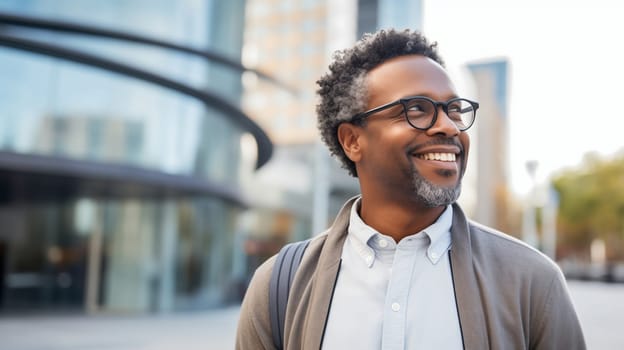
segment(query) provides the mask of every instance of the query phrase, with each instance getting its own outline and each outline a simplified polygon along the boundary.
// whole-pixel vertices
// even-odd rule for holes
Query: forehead
[[[423,95],[438,100],[446,100],[456,96],[456,91],[454,86],[444,68],[430,58],[420,55],[408,55],[394,58],[386,61],[368,72],[367,77],[367,86],[370,105],[375,105],[379,103],[384,103],[408,96]]]

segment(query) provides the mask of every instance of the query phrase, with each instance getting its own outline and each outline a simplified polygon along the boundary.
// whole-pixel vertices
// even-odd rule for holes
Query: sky
[[[462,70],[466,63],[504,57],[510,61],[509,100],[509,173],[512,190],[517,194],[526,194],[532,185],[525,165],[528,160],[538,160],[538,181],[544,181],[562,169],[578,167],[586,153],[595,152],[605,157],[613,156],[617,151],[624,148],[624,113],[618,107],[624,97],[624,91],[621,86],[624,76],[624,2],[613,0],[595,0],[589,1],[567,0],[424,0],[424,15],[423,30],[427,37],[438,42],[440,51],[450,72]]]

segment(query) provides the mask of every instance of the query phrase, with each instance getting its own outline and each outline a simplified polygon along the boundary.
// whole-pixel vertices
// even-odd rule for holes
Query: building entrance
[[[67,204],[37,203],[30,203],[26,205],[14,206],[0,209],[5,212],[11,212],[12,220],[5,222],[2,228],[4,240],[0,245],[1,288],[0,293],[1,309],[7,312],[16,312],[32,310],[66,310],[81,309],[84,301],[85,283],[86,237],[76,234],[71,225],[71,210]]]

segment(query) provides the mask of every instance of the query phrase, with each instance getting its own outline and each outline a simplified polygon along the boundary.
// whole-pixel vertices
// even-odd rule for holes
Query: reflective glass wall
[[[0,48],[0,104],[2,111],[0,118],[0,144],[3,150],[131,165],[174,174],[195,175],[236,185],[238,163],[229,161],[238,157],[242,131],[217,112],[209,112],[200,101],[138,80],[52,58]]]
[[[198,100],[144,81],[108,71],[38,54],[0,47],[0,104],[2,108],[0,119],[0,148],[22,152],[57,155],[110,162],[120,162],[177,174],[196,174],[222,181],[237,180],[237,163],[229,160],[238,156],[241,131],[216,111],[210,111]],[[36,15],[48,19],[64,19],[137,34],[173,41],[177,43],[215,49],[236,59],[240,56],[240,40],[224,40],[222,36],[236,36],[230,31],[219,31],[217,25],[226,18],[235,16],[214,12],[222,9],[208,1],[0,1],[0,10],[22,15]],[[238,103],[240,92],[240,72],[231,71],[198,57],[160,48],[123,41],[27,28],[1,30],[16,37],[61,45],[145,70],[202,89],[211,90],[233,103]],[[236,9],[233,1],[227,13],[242,15],[242,3]],[[218,44],[210,40],[214,36],[218,37]]]
[[[207,92],[236,107],[240,99],[240,72],[193,55],[127,41],[31,27],[1,25],[0,34],[24,42],[47,43],[151,74],[152,81],[103,67],[0,44],[0,178],[4,184],[0,202],[0,292],[0,312],[28,310],[151,311],[212,307],[237,299],[242,282],[235,270],[242,257],[235,248],[237,217],[244,205],[238,192],[242,158],[241,137],[248,131],[218,105],[213,106],[186,91],[194,89]],[[97,27],[214,51],[238,61],[240,56],[244,1],[157,0],[91,1],[0,0],[0,13]],[[116,178],[113,182],[104,175],[89,179],[71,170],[92,167],[109,172]],[[142,179],[142,175],[169,180],[167,190]],[[175,89],[156,82],[158,77],[189,89]],[[177,179],[194,184],[179,191],[176,185]],[[30,166],[27,170],[14,165],[23,160]],[[124,174],[133,174],[133,180],[125,181]],[[37,167],[37,162],[47,163],[46,167]]]

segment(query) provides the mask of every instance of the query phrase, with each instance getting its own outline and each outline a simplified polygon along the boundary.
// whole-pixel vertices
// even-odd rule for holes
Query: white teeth
[[[456,161],[456,155],[453,153],[427,153],[419,156],[421,159],[428,160],[445,161],[452,162]]]

